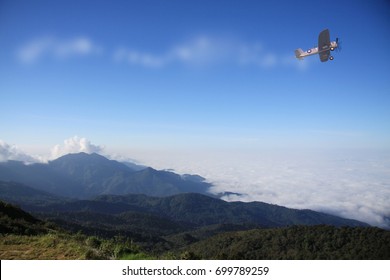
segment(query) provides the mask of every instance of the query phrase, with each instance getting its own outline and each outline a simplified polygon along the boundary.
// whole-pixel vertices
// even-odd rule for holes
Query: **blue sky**
[[[108,147],[176,148],[252,147],[301,148],[390,148],[390,81],[389,77],[390,7],[385,1],[328,1],[326,6],[298,4],[292,1],[95,1],[3,1],[0,5],[0,91],[2,107],[0,115],[0,139],[27,149],[48,148],[74,135],[85,137]],[[344,51],[335,54],[334,62],[320,63],[318,57],[310,57],[301,62],[294,59],[294,49],[300,47],[304,49],[316,45],[318,33],[325,28],[330,28],[332,40],[338,35],[343,42]]]
[[[224,199],[258,200],[290,207],[319,210],[389,228],[390,175],[390,4],[386,1],[333,1],[306,3],[302,1],[151,1],[3,1],[0,6],[0,161],[11,159],[33,161],[32,155],[45,160],[76,151],[97,152],[119,159],[130,157],[158,169],[172,168],[180,173],[198,173],[213,183],[216,192],[223,191],[239,192],[245,195]],[[296,48],[308,49],[316,45],[319,32],[329,27],[332,41],[339,36],[343,43],[343,51],[334,53],[335,61],[321,63],[315,55],[298,62],[293,55]]]

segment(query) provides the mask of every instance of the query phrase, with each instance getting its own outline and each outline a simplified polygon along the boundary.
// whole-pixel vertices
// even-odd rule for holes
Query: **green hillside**
[[[385,230],[372,227],[340,227],[320,225],[254,229],[255,225],[219,224],[194,227],[145,213],[127,212],[115,215],[105,215],[101,213],[81,212],[59,213],[56,219],[54,214],[46,221],[41,220],[8,203],[0,202],[0,259],[7,259],[386,259],[390,259],[390,232]]]
[[[15,259],[19,260],[24,259],[33,259],[56,260],[67,259],[71,260],[80,259],[117,259],[126,256],[130,256],[133,258],[147,258],[148,256],[140,251],[138,246],[129,239],[125,237],[117,236],[110,239],[104,239],[77,233],[71,233],[63,230],[56,225],[51,223],[44,222],[30,215],[19,208],[7,203],[0,201],[0,259]]]
[[[300,210],[259,202],[230,202],[197,193],[187,193],[164,197],[151,197],[144,194],[112,195],[102,195],[90,200],[65,199],[19,183],[0,181],[0,197],[9,202],[18,203],[22,208],[16,207],[8,203],[0,202],[0,259],[183,259],[390,259],[390,232],[382,229],[375,228],[361,222],[309,210]],[[168,176],[177,177],[171,174],[164,174]]]
[[[343,227],[339,228],[331,226],[296,226],[284,228],[268,229],[260,229],[220,234],[188,246],[183,251],[193,258],[206,259],[300,259],[305,260],[316,259],[363,259],[367,260],[376,259],[381,259],[386,260],[390,259],[390,232],[382,229],[371,227]]]

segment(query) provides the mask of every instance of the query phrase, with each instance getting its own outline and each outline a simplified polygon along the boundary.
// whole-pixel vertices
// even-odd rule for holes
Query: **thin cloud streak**
[[[246,42],[234,39],[224,38],[220,38],[209,36],[195,36],[184,42],[172,44],[168,49],[157,52],[149,52],[137,49],[130,46],[117,47],[110,51],[105,52],[112,57],[115,62],[144,67],[157,69],[174,65],[181,65],[193,67],[207,67],[227,64],[244,67],[254,66],[264,69],[270,69],[278,67],[293,67],[302,70],[306,69],[309,64],[305,61],[301,61],[297,62],[295,58],[292,54],[281,54],[264,48],[262,44],[258,42]],[[59,60],[82,56],[99,55],[103,55],[103,48],[87,36],[81,36],[68,39],[47,36],[37,38],[27,42],[16,51],[17,59],[24,64],[34,64],[46,57],[53,58]]]
[[[57,59],[63,59],[75,56],[84,56],[94,54],[99,54],[102,52],[102,48],[93,43],[92,40],[84,36],[65,40],[52,37],[44,37],[38,38],[26,43],[26,44],[19,48],[17,52],[17,56],[19,60],[23,63],[29,64],[34,63],[47,56],[56,58]]]
[[[307,68],[307,63],[303,62],[298,64],[293,55],[283,55],[264,49],[262,45],[258,42],[250,43],[222,38],[215,38],[208,36],[199,36],[180,44],[174,44],[164,52],[158,53],[145,52],[131,48],[122,47],[117,49],[114,53],[113,57],[116,62],[123,62],[144,67],[157,68],[167,67],[174,64],[201,67],[225,64],[230,64],[238,66],[254,66],[266,69],[277,67],[295,67],[302,69]]]

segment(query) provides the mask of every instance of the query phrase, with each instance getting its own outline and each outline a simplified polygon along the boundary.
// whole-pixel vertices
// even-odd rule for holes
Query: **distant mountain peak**
[[[81,152],[77,153],[70,153],[62,156],[50,162],[52,162],[66,160],[94,160],[98,159],[103,160],[110,160],[105,157],[99,154],[95,153],[90,153]]]

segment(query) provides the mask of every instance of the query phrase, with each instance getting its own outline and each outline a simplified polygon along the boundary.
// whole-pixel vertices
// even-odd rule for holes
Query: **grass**
[[[12,234],[0,235],[0,259],[5,260],[68,260],[91,259],[111,259],[134,260],[153,260],[155,258],[138,250],[137,246],[128,244],[120,240],[105,240],[94,237],[90,237],[80,234],[72,234],[61,232],[53,232],[51,233],[31,236]]]
[[[70,235],[60,234],[53,234],[49,233],[49,234],[33,236],[19,235],[9,234],[11,235],[5,235],[0,237],[0,259],[11,259],[21,260],[25,259],[44,260],[70,260],[85,259],[85,255],[88,249],[88,247]]]
[[[157,259],[153,257],[144,253],[131,253],[129,254],[125,254],[123,255],[118,259],[123,260],[153,260]]]

